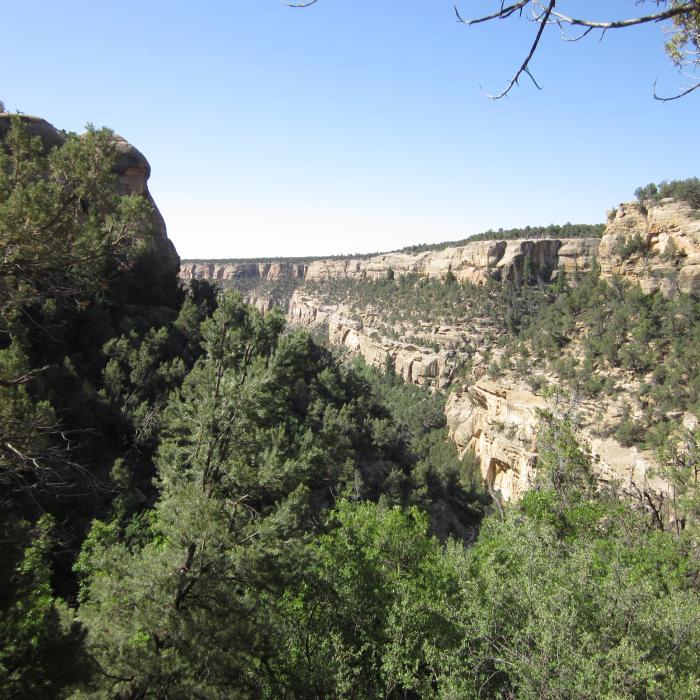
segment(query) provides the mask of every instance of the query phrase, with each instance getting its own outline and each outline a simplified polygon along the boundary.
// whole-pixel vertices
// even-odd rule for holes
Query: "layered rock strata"
[[[422,386],[445,388],[449,385],[458,363],[458,353],[452,349],[435,350],[427,347],[382,337],[376,329],[365,320],[353,319],[349,310],[341,305],[320,305],[316,299],[297,290],[292,296],[287,317],[291,324],[308,328],[321,326],[327,328],[329,343],[333,346],[343,348],[352,353],[360,354],[370,366],[384,368],[388,358],[404,381]]]
[[[270,262],[261,262],[251,261],[235,263],[222,263],[215,261],[183,261],[180,271],[180,278],[184,280],[201,279],[212,281],[252,280],[257,279],[263,281],[276,281],[284,279],[304,279],[308,265],[300,263]]]
[[[519,385],[503,381],[496,382],[484,378],[472,385],[452,394],[447,401],[446,414],[449,432],[462,456],[470,449],[477,457],[485,483],[505,501],[517,501],[532,485],[536,476],[537,454],[536,435],[539,422],[539,409],[553,409],[546,399]],[[657,466],[651,453],[632,448],[625,448],[611,438],[603,438],[593,434],[585,424],[585,410],[579,436],[589,447],[592,455],[595,474],[601,484],[614,485],[624,494],[639,499],[645,494],[657,506],[670,503],[673,492],[669,484],[653,474]]]
[[[450,272],[457,280],[481,285],[490,279],[520,281],[528,269],[529,274],[545,282],[551,282],[562,271],[570,274],[588,271],[597,260],[604,278],[618,276],[640,284],[645,292],[660,290],[669,297],[682,291],[700,297],[700,213],[685,202],[667,199],[659,201],[622,203],[610,213],[603,238],[514,240],[510,241],[481,241],[418,253],[389,253],[363,258],[345,258],[296,262],[264,262],[248,261],[233,263],[210,261],[184,261],[180,275],[185,280],[196,278],[220,281],[243,279],[278,280],[381,279],[391,274],[398,275],[414,274],[443,280]],[[629,246],[632,240],[642,241],[639,250]]]
[[[686,202],[665,199],[658,202],[650,201],[644,203],[634,202],[625,203],[608,213],[608,223],[599,247],[599,260],[603,276],[620,276],[640,285],[644,292],[649,293],[659,290],[668,297],[681,292],[700,297],[700,213]]]

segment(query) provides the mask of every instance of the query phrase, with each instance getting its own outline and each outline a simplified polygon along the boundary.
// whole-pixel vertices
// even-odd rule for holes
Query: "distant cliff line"
[[[493,230],[493,229],[458,240],[411,245],[391,251],[329,255],[288,257],[217,258],[190,258],[182,260],[183,264],[249,264],[258,263],[262,264],[285,263],[300,265],[325,260],[342,260],[357,259],[364,260],[382,255],[405,253],[414,253],[444,250],[449,247],[463,246],[471,242],[546,238],[557,239],[580,238],[601,238],[605,228],[605,224],[575,224],[568,223],[561,225],[551,224],[547,226],[527,226],[523,228],[503,229]]]

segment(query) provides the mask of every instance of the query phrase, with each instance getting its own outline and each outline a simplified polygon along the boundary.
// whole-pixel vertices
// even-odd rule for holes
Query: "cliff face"
[[[321,260],[310,263],[306,276],[309,280],[340,278],[362,278],[377,279],[385,277],[390,269],[395,275],[414,274],[443,280],[450,270],[458,281],[468,281],[474,284],[484,284],[489,278],[516,280],[521,280],[527,263],[534,275],[546,282],[551,281],[557,270],[566,267],[572,269],[576,266],[581,270],[588,269],[597,253],[598,239],[580,239],[582,244],[578,246],[567,245],[564,241],[552,239],[537,240],[481,241],[434,251],[427,251],[415,254],[401,253],[389,253],[365,259]],[[565,255],[560,255],[561,248],[565,248]]]
[[[459,280],[481,285],[489,279],[504,280],[521,280],[527,266],[532,275],[545,282],[551,282],[559,272],[586,272],[597,261],[604,277],[621,276],[641,285],[645,292],[660,290],[668,296],[683,291],[700,297],[700,216],[688,203],[668,199],[643,205],[636,202],[624,203],[610,213],[603,238],[514,240],[510,241],[481,241],[420,253],[388,253],[366,258],[315,260],[309,263],[285,262],[256,262],[222,263],[215,261],[184,261],[180,273],[181,279],[236,280],[270,280],[384,279],[390,271],[395,275],[415,274],[443,280],[450,271]],[[643,249],[635,250],[629,243],[635,239],[643,241]]]
[[[287,318],[291,324],[308,328],[327,327],[329,343],[333,346],[345,348],[349,352],[362,355],[367,363],[378,368],[384,368],[388,357],[393,363],[396,371],[405,381],[423,386],[446,388],[450,382],[457,365],[458,355],[454,350],[444,349],[437,351],[428,347],[382,337],[372,324],[373,319],[370,313],[359,318],[343,305],[322,305],[314,298],[298,290],[292,295]]]
[[[184,280],[197,279],[203,279],[213,281],[238,280],[247,280],[276,281],[284,279],[304,279],[307,269],[307,264],[278,262],[264,263],[256,261],[236,263],[201,262],[183,261],[180,271],[180,278]]]
[[[120,194],[130,195],[134,194],[142,196],[151,204],[154,214],[153,225],[148,227],[148,242],[155,252],[163,265],[174,272],[180,268],[180,259],[172,242],[168,239],[166,225],[148,189],[147,183],[151,173],[150,165],[142,153],[120,136],[115,135],[114,140],[117,156],[114,171],[118,178],[118,186]],[[46,152],[65,143],[66,137],[46,120],[28,115],[18,115],[31,135],[40,137]],[[5,137],[10,128],[12,114],[0,113],[0,141]]]
[[[470,386],[450,395],[446,408],[446,414],[449,431],[461,455],[470,450],[476,454],[485,483],[505,501],[517,501],[532,484],[536,476],[537,454],[536,436],[539,419],[538,409],[556,409],[547,400],[524,387],[510,382],[482,379]],[[666,481],[654,475],[656,465],[652,454],[633,448],[625,448],[612,439],[598,436],[592,430],[591,411],[585,406],[581,406],[579,436],[590,448],[596,475],[601,484],[616,485],[620,492],[632,498],[640,498],[644,492],[658,509],[670,507],[672,488]]]
[[[624,203],[608,214],[608,221],[605,233],[600,243],[599,254],[602,275],[609,276],[618,275],[640,284],[643,290],[648,293],[659,290],[669,297],[681,292],[700,297],[700,213],[685,202],[666,199],[659,202],[647,202],[643,205],[637,202]]]
[[[414,254],[391,253],[360,259],[315,260],[307,264],[277,263],[189,263],[182,266],[182,278],[200,277],[214,280],[257,279],[264,281],[294,278],[299,282],[287,306],[289,324],[327,330],[329,344],[363,356],[370,365],[382,368],[390,358],[398,374],[406,381],[440,390],[454,384],[459,366],[470,365],[470,382],[450,396],[446,410],[450,434],[462,454],[469,450],[477,456],[484,481],[505,500],[518,500],[536,476],[538,409],[557,409],[526,387],[507,380],[492,381],[485,378],[488,351],[498,352],[493,343],[504,331],[497,321],[463,317],[447,326],[428,318],[391,325],[380,307],[371,303],[360,309],[310,294],[302,282],[339,279],[381,279],[409,274],[444,280],[449,271],[458,280],[483,286],[489,279],[522,281],[526,271],[543,282],[551,282],[563,271],[570,275],[589,270],[597,262],[604,278],[622,277],[650,292],[657,290],[670,297],[683,291],[700,297],[700,216],[684,202],[665,201],[623,204],[610,214],[603,239],[484,241]],[[671,488],[654,474],[654,455],[624,447],[606,435],[600,424],[613,425],[622,408],[614,401],[602,408],[598,405],[578,406],[578,434],[591,449],[599,482],[616,485],[620,492],[641,500],[643,495],[654,508],[669,507]],[[270,297],[253,294],[253,301],[263,312],[271,307]]]

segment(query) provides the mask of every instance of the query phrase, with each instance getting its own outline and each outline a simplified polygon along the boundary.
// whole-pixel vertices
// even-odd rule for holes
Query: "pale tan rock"
[[[537,455],[535,449],[535,436],[538,422],[537,410],[546,408],[546,402],[543,398],[518,388],[504,385],[486,379],[482,379],[462,392],[453,393],[448,400],[446,414],[449,432],[456,445],[461,457],[468,450],[474,452],[479,460],[482,475],[488,487],[499,493],[501,498],[507,501],[517,501],[530,486],[534,478]]]
[[[658,202],[646,202],[643,207],[639,202],[624,202],[609,218],[607,226],[599,247],[599,260],[603,277],[620,276],[640,285],[645,294],[659,290],[667,297],[675,296],[680,291],[700,297],[700,220],[697,212],[686,202],[665,199]],[[624,260],[619,254],[624,244],[638,235],[646,247],[645,253],[634,253]]]
[[[545,399],[520,386],[511,383],[482,379],[472,385],[451,395],[447,402],[446,413],[449,432],[461,456],[469,449],[478,457],[482,475],[487,485],[506,501],[517,501],[532,484],[536,476],[537,454],[536,438],[540,409],[555,410]],[[592,434],[589,428],[582,426],[577,436],[589,446],[593,459],[593,469],[601,485],[615,486],[620,492],[636,498],[646,492],[658,503],[671,503],[672,487],[657,475],[658,467],[652,453],[624,447],[611,438],[602,438]]]

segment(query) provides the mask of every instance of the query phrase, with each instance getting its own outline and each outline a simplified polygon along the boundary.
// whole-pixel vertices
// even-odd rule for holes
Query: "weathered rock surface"
[[[196,279],[205,279],[211,281],[237,280],[248,279],[258,279],[262,281],[277,281],[283,279],[303,279],[306,273],[307,265],[298,263],[272,262],[261,262],[251,261],[235,263],[221,263],[214,261],[183,261],[180,271],[180,277],[185,280]]]
[[[549,239],[502,241],[480,241],[433,251],[417,253],[388,253],[366,258],[315,260],[309,263],[280,262],[276,263],[249,261],[230,263],[215,261],[183,261],[180,275],[182,279],[230,280],[252,278],[271,281],[287,278],[314,280],[342,279],[378,279],[386,277],[390,270],[396,275],[414,274],[444,280],[449,270],[460,281],[484,284],[489,278],[521,280],[527,264],[535,276],[546,282],[551,281],[560,269],[586,271],[597,255],[599,238],[569,240]]]
[[[513,240],[509,241],[481,241],[418,253],[388,253],[365,258],[315,260],[309,263],[287,262],[272,263],[251,261],[234,263],[211,261],[184,261],[180,275],[184,279],[230,280],[252,278],[269,281],[289,278],[310,280],[347,279],[377,279],[386,277],[390,271],[395,275],[415,274],[443,280],[450,271],[457,280],[482,285],[488,280],[522,280],[526,268],[541,281],[550,282],[563,270],[568,274],[588,271],[597,260],[604,277],[620,276],[640,285],[645,292],[660,290],[668,296],[683,292],[700,296],[700,215],[686,202],[667,199],[659,202],[648,202],[643,206],[637,202],[624,203],[610,213],[603,238]],[[645,250],[622,255],[625,245],[638,235]]]
[[[659,290],[666,296],[674,296],[678,291],[700,296],[700,219],[697,212],[687,202],[665,199],[658,202],[648,201],[643,205],[638,202],[624,203],[608,214],[608,223],[599,248],[601,271],[604,276],[621,276],[639,284],[643,290],[648,293]],[[637,237],[645,249],[623,256],[624,247]]]
[[[507,501],[517,501],[532,484],[536,475],[537,455],[536,435],[538,423],[538,409],[553,409],[544,398],[514,383],[483,379],[449,396],[446,413],[449,432],[461,455],[470,450],[476,454],[485,483]],[[623,493],[637,498],[646,491],[657,502],[668,501],[672,488],[662,479],[653,475],[656,465],[652,454],[633,448],[625,448],[611,438],[602,438],[592,434],[583,422],[578,436],[588,444],[594,459],[594,470],[601,484],[616,484]]]
[[[414,254],[406,253],[388,253],[365,259],[318,260],[310,262],[305,279],[314,280],[339,278],[374,279],[385,277],[390,269],[396,275],[415,274],[443,280],[449,271],[460,281],[467,281],[477,284],[484,284],[489,278],[500,279],[521,280],[527,263],[533,275],[546,282],[551,281],[557,269],[572,269],[577,266],[581,270],[588,269],[597,252],[598,239],[580,239],[581,245],[567,245],[566,241],[555,239],[535,239],[537,240],[480,241],[433,251],[426,251]],[[565,256],[561,256],[559,250],[565,247]]]
[[[396,372],[407,382],[423,386],[442,388],[448,387],[457,363],[457,354],[452,350],[435,350],[430,348],[382,337],[377,330],[366,321],[351,317],[350,311],[342,305],[320,305],[315,298],[297,290],[292,296],[287,317],[291,324],[311,328],[321,326],[327,327],[329,342],[332,346],[346,348],[349,352],[362,355],[367,363],[378,368],[384,368],[388,357],[393,362]]]
[[[168,238],[166,225],[148,189],[147,182],[151,173],[150,165],[142,153],[120,136],[115,135],[114,139],[117,155],[114,171],[119,179],[120,194],[137,194],[148,200],[154,211],[154,225],[148,227],[149,238],[148,242],[158,256],[162,264],[175,273],[180,267],[180,260],[173,244]],[[31,135],[40,137],[46,152],[65,143],[66,136],[44,119],[27,115],[18,115]],[[0,141],[4,139],[10,128],[12,115],[0,112]]]
[[[537,409],[546,409],[546,401],[530,392],[513,387],[506,387],[487,379],[481,379],[475,385],[450,395],[446,408],[446,414],[449,432],[457,447],[461,457],[468,449],[475,453],[479,461],[482,475],[488,487],[499,493],[504,500],[518,500],[529,487],[534,478],[537,458],[536,445]]]

